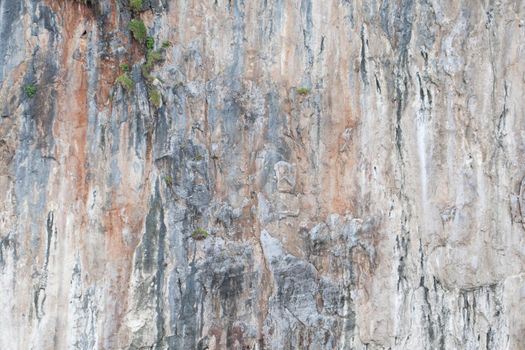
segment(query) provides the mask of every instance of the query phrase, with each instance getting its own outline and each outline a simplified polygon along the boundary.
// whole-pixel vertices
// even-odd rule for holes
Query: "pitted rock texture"
[[[521,1],[349,0],[144,0],[141,13],[132,12],[126,0],[0,0],[0,309],[0,349],[525,349],[525,2]],[[133,17],[143,20],[160,56],[145,79],[146,50],[133,38],[127,27]],[[115,82],[126,62],[134,87],[128,92]],[[158,109],[152,101],[152,87],[162,94]],[[196,229],[209,234],[199,241],[191,236]],[[26,93],[34,85],[37,94]]]

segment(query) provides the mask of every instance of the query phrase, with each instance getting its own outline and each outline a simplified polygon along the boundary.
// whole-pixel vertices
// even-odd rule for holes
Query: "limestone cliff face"
[[[0,318],[0,349],[525,349],[525,338],[525,39],[525,5],[524,1],[350,0],[144,0],[141,11],[131,11],[127,0],[0,0]],[[131,18],[142,20],[155,44],[148,50],[127,30]],[[134,83],[128,91],[117,80],[122,73]],[[206,232],[208,237],[195,237],[194,231]]]

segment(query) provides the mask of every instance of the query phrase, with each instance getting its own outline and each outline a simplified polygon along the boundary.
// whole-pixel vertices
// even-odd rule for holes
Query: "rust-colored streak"
[[[78,252],[82,265],[84,287],[104,285],[104,305],[97,305],[102,317],[96,321],[100,333],[106,341],[100,348],[116,348],[126,343],[126,332],[120,330],[127,309],[128,285],[131,274],[133,252],[140,238],[146,203],[142,199],[147,188],[143,185],[140,192],[128,190],[133,184],[125,183],[113,189],[109,196],[112,202],[102,218],[101,227],[94,227],[88,220],[88,197],[94,186],[100,187],[100,180],[92,177],[88,178],[88,143],[91,139],[88,133],[88,76],[86,60],[89,36],[85,33],[94,30],[97,23],[93,9],[70,1],[50,1],[46,3],[57,15],[62,34],[60,71],[56,91],[58,111],[52,128],[55,141],[54,156],[57,162],[50,188],[50,196],[63,213],[56,220],[56,228],[61,235],[55,269],[59,285],[55,295],[49,295],[50,303],[58,304],[59,312],[54,324],[54,336],[57,348],[65,348],[68,329],[68,308],[67,297],[69,292],[72,263],[68,258],[72,251]],[[98,108],[105,108],[118,71],[118,64],[109,55],[104,59],[98,59],[97,69],[99,78],[96,88]],[[112,13],[105,24],[107,28],[98,28],[97,40],[108,35],[109,28],[118,28],[118,16]],[[120,157],[122,167],[128,167],[129,155],[125,154]]]
[[[54,303],[58,310],[53,323],[53,336],[57,348],[65,348],[68,328],[69,305],[66,301],[71,287],[69,281],[73,267],[67,257],[70,249],[78,249],[81,238],[86,232],[86,205],[87,195],[86,172],[87,92],[87,72],[82,58],[86,48],[79,35],[87,22],[78,18],[88,19],[88,15],[83,7],[72,7],[64,11],[56,11],[58,21],[62,28],[61,34],[62,38],[60,70],[56,87],[57,113],[52,128],[55,141],[54,157],[58,160],[49,191],[52,198],[60,210],[60,214],[55,221],[56,229],[60,237],[54,258],[55,264],[50,267],[56,277],[55,287],[48,292],[49,301]],[[80,54],[75,60],[74,54],[77,49]],[[52,8],[56,4],[49,4]]]
[[[107,11],[108,16],[103,16],[101,21],[99,20],[97,10],[93,7],[88,6],[78,2],[73,2],[69,0],[45,0],[47,6],[60,16],[62,21],[63,29],[61,33],[64,37],[64,52],[68,50],[69,40],[73,34],[78,35],[75,31],[82,25],[84,30],[80,33],[94,31],[96,32],[96,41],[99,43],[107,43],[103,53],[97,52],[97,72],[98,77],[96,89],[96,100],[98,108],[109,107],[110,97],[116,79],[119,73],[119,63],[113,54],[110,44],[117,37],[125,46],[131,46],[128,42],[129,38],[125,30],[121,30],[120,25],[119,18],[115,3],[109,2],[110,7]],[[137,55],[133,55],[130,63],[138,61],[141,58]]]

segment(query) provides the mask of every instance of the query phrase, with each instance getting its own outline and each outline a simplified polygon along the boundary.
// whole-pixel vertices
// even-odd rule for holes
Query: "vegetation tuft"
[[[191,235],[193,239],[198,240],[202,240],[207,238],[208,236],[208,232],[205,230],[201,228],[198,228],[193,231],[192,235]]]
[[[129,76],[127,73],[122,73],[116,80],[116,82],[120,84],[125,90],[130,91],[134,88],[134,82]]]
[[[299,87],[301,88],[297,88],[297,90],[296,90],[299,95],[306,95],[310,93],[310,89],[306,87]]]
[[[146,27],[142,21],[136,19],[132,19],[129,24],[129,30],[132,32],[133,36],[139,43],[144,44],[146,40],[147,36],[147,31]]]
[[[152,106],[158,109],[162,103],[162,95],[153,85],[153,81],[154,79],[151,74],[155,63],[162,60],[164,49],[172,45],[169,41],[164,41],[162,44],[162,49],[154,51],[155,41],[153,37],[147,35],[148,31],[143,21],[137,18],[132,18],[129,23],[129,28],[135,40],[144,45],[145,49],[146,61],[141,68],[142,74],[145,80],[148,89],[149,101]],[[120,69],[122,73],[117,79],[117,82],[124,88],[129,91],[134,88],[134,83],[129,74],[130,68],[128,64],[121,64]],[[143,8],[143,0],[129,0],[129,6],[135,17],[139,17],[137,15]],[[172,178],[167,176],[164,179],[167,185],[171,186],[173,182]]]
[[[130,69],[129,64],[125,63],[123,65],[122,63],[119,67],[122,72],[126,72],[126,73],[130,71]]]
[[[146,42],[146,47],[148,51],[151,50],[153,50],[154,46],[154,38],[150,36],[149,35],[146,39],[145,44]]]
[[[169,175],[168,175],[164,177],[164,180],[166,184],[168,187],[172,187],[173,185],[173,178]]]
[[[132,11],[136,12],[140,12],[142,10],[143,4],[142,0],[130,0],[129,3],[129,5]]]
[[[149,100],[152,105],[156,108],[158,108],[161,106],[161,102],[162,98],[161,94],[157,89],[153,88],[149,90]]]
[[[29,84],[24,87],[24,90],[27,96],[27,97],[31,98],[32,97],[36,94],[37,90],[36,86],[32,85],[34,84]]]
[[[153,77],[151,76],[151,72],[153,68],[154,63],[161,61],[163,57],[161,53],[157,51],[149,51],[146,56],[146,61],[142,66],[142,73],[145,79],[149,81],[153,81]]]
[[[147,63],[148,63],[152,64],[162,60],[162,55],[160,52],[156,51],[149,51],[147,54]]]

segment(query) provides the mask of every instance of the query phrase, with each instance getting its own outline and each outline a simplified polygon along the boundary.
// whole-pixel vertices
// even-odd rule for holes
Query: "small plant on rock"
[[[36,86],[32,85],[34,84],[29,84],[24,87],[24,92],[26,93],[27,97],[31,98],[32,97],[36,94],[37,90]]]
[[[130,0],[129,3],[129,5],[132,11],[136,12],[140,12],[142,10],[143,4],[142,0]]]
[[[169,175],[168,175],[164,177],[164,180],[166,184],[168,187],[172,187],[173,185],[173,178]]]
[[[310,89],[306,87],[299,87],[301,88],[297,88],[297,90],[296,90],[299,95],[306,95],[310,93]]]
[[[160,52],[156,51],[151,51],[147,53],[147,62],[149,62],[151,64],[162,60],[162,55]]]
[[[154,46],[154,38],[150,36],[149,35],[146,39],[145,43],[146,45],[147,50],[153,50]]]
[[[129,30],[132,32],[133,36],[139,43],[144,44],[147,36],[147,31],[146,27],[142,21],[136,19],[132,19],[129,24]]]
[[[161,102],[162,98],[161,94],[157,89],[153,88],[149,91],[149,100],[152,105],[156,108],[158,108],[161,106]]]
[[[208,236],[208,232],[205,230],[201,228],[196,228],[193,232],[191,236],[193,239],[198,240],[203,240],[207,238]]]
[[[167,48],[171,47],[171,45],[172,45],[170,41],[164,41],[162,44],[162,48],[166,49]]]
[[[129,76],[127,73],[123,73],[123,74],[119,76],[116,80],[116,82],[120,84],[125,90],[130,91],[132,90],[134,86],[134,82]]]
[[[130,69],[129,64],[125,63],[123,65],[122,63],[119,67],[122,72],[126,72],[126,73],[130,71]]]
[[[162,55],[160,52],[156,51],[149,51],[146,56],[146,61],[142,66],[142,73],[145,79],[149,81],[153,81],[153,77],[150,74],[153,68],[154,63],[162,60]]]

